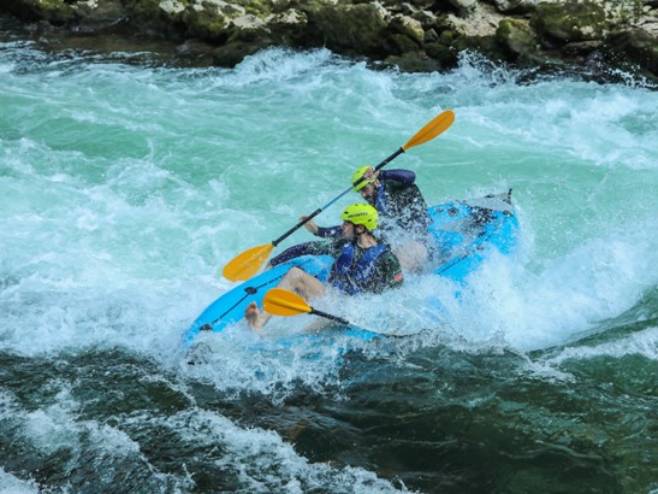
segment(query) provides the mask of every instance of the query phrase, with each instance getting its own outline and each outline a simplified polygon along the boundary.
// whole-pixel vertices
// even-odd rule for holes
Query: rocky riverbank
[[[93,48],[93,41],[142,38],[167,40],[179,58],[230,67],[260,49],[275,45],[297,48],[325,47],[347,56],[362,57],[384,66],[396,66],[405,71],[428,71],[446,69],[456,65],[460,51],[471,49],[494,60],[522,67],[537,67],[545,70],[568,69],[576,67],[618,67],[635,72],[654,82],[658,81],[658,0],[621,0],[605,2],[586,0],[547,1],[525,0],[422,0],[369,2],[338,0],[2,0],[0,13],[11,14],[27,24],[31,33],[41,39],[62,35],[86,41],[86,48]]]

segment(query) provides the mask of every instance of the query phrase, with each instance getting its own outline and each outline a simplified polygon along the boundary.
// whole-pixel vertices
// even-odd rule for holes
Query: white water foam
[[[557,355],[546,360],[546,364],[558,366],[570,360],[586,360],[601,357],[607,357],[620,358],[631,355],[637,355],[654,361],[658,360],[658,328],[652,327],[637,332],[615,341],[600,344],[592,346],[580,346],[568,347],[563,350]]]
[[[141,453],[139,445],[119,428],[91,420],[79,420],[77,412],[79,405],[71,396],[68,384],[52,382],[50,386],[58,386],[62,388],[54,398],[54,403],[33,411],[24,411],[7,392],[0,394],[0,421],[4,430],[12,433],[12,440],[24,442],[35,448],[44,455],[51,456],[59,451],[67,451],[71,453],[70,458],[61,467],[64,472],[70,473],[75,469],[88,468],[97,469],[100,475],[89,479],[95,489],[102,489],[102,485],[113,481],[113,468],[121,469],[123,464],[129,462],[134,470],[141,470],[148,473],[149,478],[144,479],[151,487],[168,485],[175,487],[174,491],[181,492],[188,489],[191,485],[190,479],[185,476],[181,477],[161,472]]]
[[[324,463],[312,463],[295,452],[291,445],[285,443],[277,433],[259,428],[242,428],[225,418],[207,410],[198,409],[179,413],[169,418],[131,417],[128,421],[146,421],[167,427],[173,435],[179,436],[183,440],[202,448],[222,448],[221,458],[214,461],[217,466],[227,469],[236,475],[244,489],[253,492],[277,492],[300,493],[315,489],[326,490],[337,493],[359,492],[368,493],[409,492],[403,487],[398,489],[390,483],[361,468],[346,467],[340,468]]]
[[[0,494],[38,494],[40,491],[38,484],[32,480],[26,480],[18,478],[7,472],[0,466]]]
[[[470,344],[475,348],[505,345],[524,350],[558,344],[633,305],[656,280],[653,237],[656,224],[640,220],[653,205],[640,190],[625,200],[624,224],[610,226],[610,203],[620,204],[602,177],[595,192],[577,181],[605,166],[625,179],[621,192],[638,190],[636,170],[653,171],[641,161],[650,155],[654,131],[650,121],[627,119],[656,112],[657,101],[642,90],[569,81],[520,86],[513,71],[485,70],[468,58],[452,73],[413,75],[371,70],[319,50],[297,54],[275,49],[250,57],[234,70],[147,69],[107,63],[47,64],[39,69],[53,75],[50,82],[27,86],[13,73],[0,86],[29,98],[11,111],[40,108],[25,124],[11,127],[20,137],[0,141],[2,206],[0,249],[6,253],[2,263],[0,338],[3,350],[30,355],[93,347],[122,347],[152,356],[166,366],[178,369],[180,336],[199,312],[229,286],[216,278],[216,269],[245,247],[275,238],[302,214],[330,199],[358,162],[384,157],[441,108],[457,107],[456,125],[438,139],[399,158],[399,166],[415,168],[430,203],[452,196],[517,186],[522,213],[524,253],[511,261],[496,257],[472,277],[458,304],[451,296],[455,288],[449,281],[411,278],[400,292],[341,301],[330,297],[318,307],[340,313],[362,327],[398,334],[431,329],[455,345]],[[335,385],[340,364],[335,357],[353,343],[338,339],[311,364],[294,351],[264,352],[255,358],[249,348],[260,344],[249,331],[241,330],[227,339],[208,342],[218,350],[210,364],[188,371],[221,387],[257,390],[279,397],[277,388],[292,389],[297,381],[319,390]],[[275,322],[271,333],[301,329],[301,322]],[[610,131],[615,147],[628,151],[606,161],[612,147],[600,139]],[[441,319],[427,299],[439,299],[450,317]],[[332,225],[343,203],[323,214],[322,221]],[[547,166],[567,156],[573,161],[573,168]],[[38,74],[26,74],[24,80],[38,82]],[[309,239],[298,233],[290,242]]]

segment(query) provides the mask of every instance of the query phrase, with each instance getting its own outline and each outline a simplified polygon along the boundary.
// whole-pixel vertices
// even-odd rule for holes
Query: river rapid
[[[169,67],[146,62],[148,55],[75,52],[46,53],[29,41],[4,35],[0,51],[0,492],[319,492],[550,492],[658,493],[658,92],[629,77],[626,84],[598,84],[573,76],[532,77],[468,55],[449,73],[418,74],[378,71],[323,50],[304,52],[270,49],[250,57],[234,69]],[[323,348],[304,343],[281,351],[271,335],[303,327],[309,318],[279,319],[264,337],[237,326],[224,335],[206,335],[204,358],[191,365],[180,336],[207,305],[232,285],[218,276],[218,269],[244,248],[270,241],[345,188],[355,166],[384,159],[432,117],[452,107],[457,122],[440,137],[401,156],[389,166],[413,169],[429,204],[512,189],[521,225],[519,250],[511,257],[494,256],[473,276],[458,302],[447,280],[410,277],[404,289],[377,297],[325,301],[325,308],[374,330],[407,335],[369,343],[337,338]],[[439,296],[451,317],[439,325],[425,314],[423,300]],[[320,224],[334,225],[341,208],[359,198],[352,194],[317,218]],[[284,245],[311,239],[301,230]]]

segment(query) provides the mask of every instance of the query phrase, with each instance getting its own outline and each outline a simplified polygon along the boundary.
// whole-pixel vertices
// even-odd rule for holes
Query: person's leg
[[[308,274],[299,268],[293,267],[283,278],[278,286],[280,288],[287,289],[295,292],[307,301],[324,295],[325,291],[324,285],[316,278]]]
[[[324,294],[325,289],[321,282],[297,267],[293,267],[282,279],[277,287],[293,291],[307,300],[318,297]],[[270,319],[271,315],[259,309],[255,302],[249,305],[245,312],[245,317],[250,326],[256,330],[261,329],[267,322]]]

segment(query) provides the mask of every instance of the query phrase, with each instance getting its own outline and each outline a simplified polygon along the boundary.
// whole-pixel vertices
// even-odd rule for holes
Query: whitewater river
[[[314,492],[318,493],[385,492],[573,492],[658,493],[658,93],[631,79],[627,85],[604,85],[561,76],[524,83],[526,76],[465,57],[458,68],[445,74],[406,74],[373,70],[323,50],[301,53],[272,49],[247,59],[235,69],[178,68],[132,63],[128,54],[102,57],[81,53],[47,54],[31,43],[13,39],[0,43],[0,492]],[[355,166],[384,159],[432,117],[452,107],[457,122],[442,136],[397,158],[390,166],[413,169],[429,204],[512,189],[521,225],[520,246],[512,258],[493,257],[472,279],[458,303],[447,280],[409,278],[406,288],[378,297],[326,303],[325,307],[371,329],[414,335],[368,343],[338,338],[323,347],[302,344],[271,352],[271,339],[238,326],[224,336],[206,337],[205,357],[191,366],[179,340],[196,316],[231,285],[216,274],[222,265],[245,248],[272,240],[345,188]],[[441,324],[425,316],[423,300],[439,296],[451,317]],[[319,224],[334,225],[341,208],[358,197],[353,193],[318,217]],[[273,322],[272,333],[303,325],[298,318]],[[301,230],[284,245],[311,239]]]

